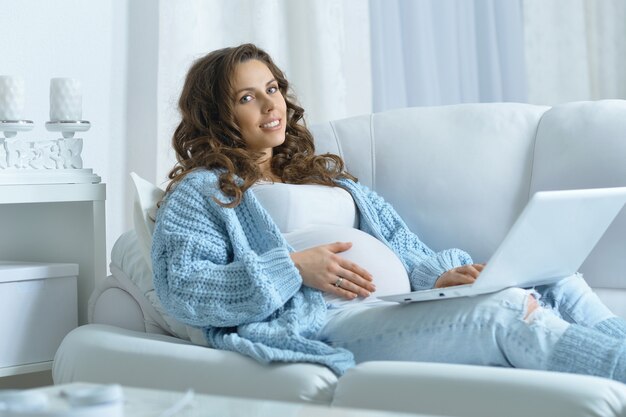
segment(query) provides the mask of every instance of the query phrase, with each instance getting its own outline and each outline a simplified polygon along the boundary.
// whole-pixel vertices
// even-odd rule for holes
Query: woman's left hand
[[[450,269],[452,270],[447,271],[440,276],[435,283],[434,288],[439,288],[467,284],[472,284],[480,274],[484,268],[485,264],[472,264]]]

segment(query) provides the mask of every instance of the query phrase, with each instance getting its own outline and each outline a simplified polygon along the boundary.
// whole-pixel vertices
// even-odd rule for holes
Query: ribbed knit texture
[[[568,328],[556,344],[555,348],[548,361],[548,370],[555,371],[584,374],[604,377],[617,380],[626,383],[626,343],[622,340],[617,339],[601,333],[596,330],[572,324]]]
[[[621,340],[626,341],[626,321],[619,317],[614,317],[602,321],[596,324],[594,328],[604,334]]]
[[[187,175],[167,197],[158,211],[152,250],[155,289],[162,305],[172,317],[186,324],[204,329],[209,344],[217,348],[236,351],[262,362],[311,362],[325,365],[341,376],[354,362],[352,354],[344,349],[331,347],[314,338],[325,323],[326,307],[321,292],[304,286],[300,275],[289,255],[291,248],[282,236],[279,229],[251,192],[245,193],[241,203],[235,208],[223,208],[213,199],[228,200],[217,188],[217,175],[212,171],[200,170]],[[407,227],[392,207],[376,194],[365,187],[348,180],[342,180],[338,183],[351,193],[360,212],[360,225],[363,231],[371,234],[389,246],[399,257],[407,269],[413,289],[431,288],[438,276],[449,269],[473,262],[468,254],[457,249],[435,253],[423,244]]]

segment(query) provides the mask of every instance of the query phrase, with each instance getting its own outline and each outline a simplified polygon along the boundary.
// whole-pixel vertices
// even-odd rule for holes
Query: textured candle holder
[[[72,138],[76,132],[83,132],[89,130],[90,124],[87,120],[82,120],[82,91],[80,82],[76,79],[68,78],[52,78],[50,81],[50,121],[46,123],[46,130],[54,132],[61,132],[64,138]]]
[[[34,126],[33,121],[20,119],[23,108],[23,81],[18,77],[0,76],[0,131],[4,132],[5,139],[0,136],[0,184],[41,184],[64,183],[98,183],[102,180],[89,169],[84,169],[81,154],[84,141],[80,138],[73,138],[75,132],[84,132],[90,129],[90,122],[82,119],[82,94],[79,80],[64,78],[52,78],[50,85],[50,121],[45,124],[47,130],[53,132],[61,132],[63,137],[55,140],[26,141],[15,138],[17,132],[31,130]]]
[[[52,78],[50,81],[50,121],[54,122],[63,121],[80,121],[82,118],[82,88],[79,80],[70,78]]]
[[[4,137],[9,138],[16,136],[18,132],[32,130],[34,126],[33,122],[29,120],[23,120],[22,115],[25,103],[25,84],[23,78],[19,76],[12,76],[2,75],[0,78],[0,131],[4,132]]]
[[[24,109],[25,101],[25,86],[23,78],[18,76],[10,76],[2,75],[0,78],[0,121],[9,121],[14,122],[22,120],[22,113]]]

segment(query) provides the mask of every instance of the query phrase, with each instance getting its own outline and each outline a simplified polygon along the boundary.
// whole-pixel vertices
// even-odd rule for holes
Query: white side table
[[[310,417],[417,417],[426,415],[400,413],[347,408],[333,408],[325,406],[306,405],[293,403],[235,398],[200,394],[195,394],[176,414],[164,414],[164,412],[182,399],[186,393],[168,391],[123,387],[124,397],[124,417],[157,417],[163,415],[174,415],[178,417],[297,417],[305,416]],[[35,389],[41,393],[46,393],[52,402],[63,402],[61,393],[66,390],[95,386],[91,384],[68,384]]]
[[[18,261],[70,263],[79,264],[78,289],[78,325],[87,323],[87,302],[97,280],[105,279],[106,273],[105,210],[106,186],[101,183],[0,185],[0,255],[3,260]]]

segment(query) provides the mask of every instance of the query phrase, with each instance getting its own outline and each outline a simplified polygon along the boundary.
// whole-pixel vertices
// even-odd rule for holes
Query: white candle
[[[21,120],[25,102],[25,88],[23,78],[18,76],[10,76],[2,75],[0,78],[0,120],[5,121],[14,121]]]
[[[52,78],[50,81],[50,121],[67,121],[69,120],[78,121],[82,119],[82,91],[80,81],[76,79],[68,78]]]

